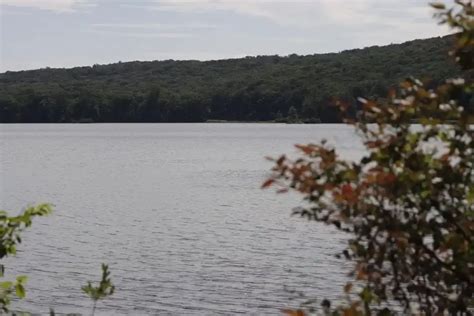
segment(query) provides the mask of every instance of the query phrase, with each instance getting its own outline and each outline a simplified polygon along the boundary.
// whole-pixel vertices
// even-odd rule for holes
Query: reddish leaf
[[[283,313],[289,316],[304,316],[306,315],[304,311],[300,310],[294,310],[286,309],[281,311],[283,312]]]
[[[261,187],[262,189],[270,187],[275,181],[274,179],[269,179],[267,180],[263,183]]]

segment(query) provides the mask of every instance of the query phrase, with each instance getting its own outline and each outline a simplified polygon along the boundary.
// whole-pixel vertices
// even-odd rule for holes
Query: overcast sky
[[[138,60],[189,59],[206,60],[239,57],[250,55],[268,55],[309,54],[340,51],[346,49],[394,43],[447,34],[432,18],[433,11],[424,0],[144,0],[0,0],[1,38],[0,72],[47,67],[68,67]]]

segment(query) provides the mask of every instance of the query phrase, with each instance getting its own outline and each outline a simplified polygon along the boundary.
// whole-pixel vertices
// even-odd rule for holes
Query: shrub
[[[446,313],[472,315],[474,303],[474,131],[463,108],[472,96],[474,87],[471,78],[474,56],[474,10],[472,1],[456,0],[453,8],[447,9],[443,3],[432,4],[438,11],[436,17],[456,30],[458,40],[452,53],[458,63],[466,70],[467,78],[450,79],[435,89],[429,89],[416,79],[409,79],[401,83],[399,90],[391,92],[386,102],[380,103],[360,98],[363,109],[354,125],[366,148],[366,155],[359,161],[347,161],[338,157],[336,150],[323,141],[319,144],[297,145],[301,157],[296,160],[283,156],[275,160],[272,177],[264,183],[263,187],[274,186],[281,187],[279,191],[296,190],[311,204],[309,208],[296,211],[298,215],[334,226],[353,235],[343,255],[354,262],[353,276],[355,282],[347,284],[344,289],[350,300],[331,311],[329,301],[324,301],[324,310],[335,315],[369,315],[373,313],[388,315],[402,311],[406,314],[441,315]],[[290,315],[304,315],[304,310],[286,311]],[[412,126],[417,122],[422,126]],[[339,105],[344,111],[344,104]]]

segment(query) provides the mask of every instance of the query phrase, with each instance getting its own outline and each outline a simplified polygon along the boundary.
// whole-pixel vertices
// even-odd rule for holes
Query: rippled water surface
[[[61,313],[89,313],[91,304],[79,289],[88,280],[97,280],[100,274],[100,263],[109,262],[117,289],[113,297],[98,305],[97,315],[228,315],[237,314],[256,315],[278,315],[278,309],[287,306],[299,306],[288,289],[303,290],[309,297],[337,297],[345,280],[343,263],[333,257],[344,246],[344,238],[329,227],[289,216],[292,208],[301,204],[300,196],[280,195],[259,189],[272,164],[263,157],[295,152],[292,144],[318,141],[324,137],[335,144],[343,156],[353,158],[361,155],[361,147],[351,128],[343,125],[215,124],[151,124],[27,125],[0,125],[0,208],[17,212],[27,205],[39,202],[54,202],[55,212],[52,216],[35,221],[33,227],[27,232],[17,257],[7,261],[7,274],[29,274],[28,295],[24,301],[13,303],[16,308],[37,313],[47,313],[50,307]]]

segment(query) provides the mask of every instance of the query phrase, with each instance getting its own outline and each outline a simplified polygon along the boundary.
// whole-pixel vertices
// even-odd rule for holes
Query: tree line
[[[428,86],[439,84],[442,79],[459,75],[463,71],[446,55],[453,38],[449,36],[407,42],[380,47],[376,46],[328,54],[248,57],[237,59],[210,61],[180,61],[122,62],[106,65],[97,65],[67,69],[45,69],[0,73],[0,123],[115,122],[202,122],[210,120],[247,121],[293,121],[335,123],[340,121],[336,108],[332,106],[335,97],[347,103],[355,112],[359,106],[357,98],[361,96],[385,97],[396,84],[411,75],[426,81]]]

